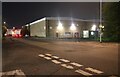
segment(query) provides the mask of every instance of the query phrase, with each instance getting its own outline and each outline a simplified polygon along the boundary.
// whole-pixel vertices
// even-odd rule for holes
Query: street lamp
[[[5,26],[6,23],[7,22],[3,22]]]

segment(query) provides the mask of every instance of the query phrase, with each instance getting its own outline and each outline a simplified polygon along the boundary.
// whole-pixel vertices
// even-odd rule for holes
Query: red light
[[[21,33],[20,35],[19,33],[19,37],[22,37]]]
[[[18,35],[16,33],[15,37],[18,38]]]

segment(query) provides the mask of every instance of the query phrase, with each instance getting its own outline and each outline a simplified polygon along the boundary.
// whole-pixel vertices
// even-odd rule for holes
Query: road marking
[[[41,57],[45,57],[45,55],[41,54],[38,55]]]
[[[2,77],[2,72],[0,72],[0,77]]]
[[[26,75],[21,71],[23,70],[16,70],[16,74],[19,75]]]
[[[53,58],[58,59],[60,57],[54,56],[52,56]]]
[[[79,67],[83,66],[83,65],[73,62],[74,63],[69,63],[75,66]]]
[[[51,58],[49,57],[43,57],[46,58],[44,59],[51,60]]]
[[[69,65],[63,64],[60,65],[62,66],[69,69],[74,69],[74,67]]]
[[[22,70],[14,70],[12,71],[4,72],[0,73],[0,77],[1,77],[5,75],[23,75],[21,76],[26,77],[23,71],[22,73]]]
[[[49,56],[53,56],[50,54],[45,54],[45,55]]]
[[[60,59],[61,61],[66,62],[71,62],[68,60],[64,59]]]
[[[72,66],[71,65],[73,65],[78,67],[82,67],[83,65],[80,64],[75,62],[71,62],[70,64],[71,64],[71,65],[67,65],[67,64],[61,64],[62,62],[69,63],[70,61],[65,59],[59,59],[59,57],[56,56],[52,56],[52,54],[45,54],[45,55],[42,54],[39,54],[39,56],[51,61],[50,60],[54,63],[56,64],[61,64],[61,66],[65,67],[65,68],[68,68],[68,69],[74,69],[74,67]],[[82,70],[81,69],[75,70],[75,72],[79,73],[86,76],[90,76],[94,74],[91,74],[92,72],[98,74],[104,73],[101,71],[100,70],[97,70],[89,67],[88,68],[85,68],[86,71]],[[52,60],[52,58],[59,59],[60,61],[57,60]],[[88,72],[91,71],[91,73]],[[48,58],[47,56],[49,56]],[[61,63],[60,61],[62,61]],[[87,73],[86,71],[88,71]],[[44,56],[47,55],[47,56]],[[1,72],[0,75],[1,75]]]
[[[62,63],[56,60],[52,60],[52,62],[56,64],[59,64]]]
[[[5,72],[2,73],[2,75],[15,75],[16,74],[16,70],[13,71]]]
[[[75,70],[75,72],[79,73],[86,76],[90,76],[94,74],[89,73],[79,69],[80,70]]]
[[[86,70],[99,74],[103,73],[103,72],[95,69],[88,67],[90,68],[85,68]]]

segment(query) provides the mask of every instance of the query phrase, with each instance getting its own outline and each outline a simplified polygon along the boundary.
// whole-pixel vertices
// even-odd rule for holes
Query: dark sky
[[[75,3],[71,2],[56,3],[50,2],[36,2],[38,3],[30,2],[3,2],[2,7],[2,11],[3,21],[6,21],[9,26],[10,27],[14,26],[22,28],[21,27],[21,26],[36,20],[41,18],[44,17],[59,17],[57,16],[66,17],[70,17],[84,19],[99,19],[99,3],[91,2],[73,2]]]

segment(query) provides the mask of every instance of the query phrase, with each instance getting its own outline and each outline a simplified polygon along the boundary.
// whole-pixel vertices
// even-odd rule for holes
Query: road
[[[53,41],[42,41],[18,38],[6,38],[5,42],[4,40],[3,43],[3,58],[2,56],[3,62],[3,72],[19,69],[20,69],[27,75],[82,75],[88,76],[99,75],[104,75],[109,76],[114,75],[118,75],[118,44],[116,43],[107,43],[89,42],[79,42]]]

